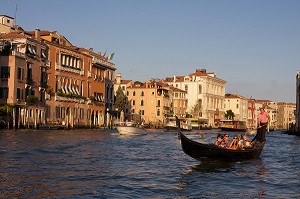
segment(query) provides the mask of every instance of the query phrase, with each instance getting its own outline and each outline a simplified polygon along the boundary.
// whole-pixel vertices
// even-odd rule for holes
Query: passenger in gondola
[[[234,136],[230,144],[229,149],[236,149],[234,150],[238,149],[238,137],[236,136]]]
[[[229,146],[229,135],[228,134],[224,134],[224,136],[220,146],[226,148],[230,147]]]
[[[217,136],[217,139],[214,143],[215,145],[220,146],[224,137],[223,135],[219,133]]]
[[[241,137],[238,143],[239,147],[239,148],[243,149],[244,148],[248,148],[252,147],[251,140],[251,139],[246,136],[244,132],[243,134],[242,132]]]

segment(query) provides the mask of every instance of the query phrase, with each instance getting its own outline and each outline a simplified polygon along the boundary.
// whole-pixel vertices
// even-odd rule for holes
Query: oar
[[[263,125],[255,129],[252,129],[246,132],[245,133],[245,134],[252,135],[256,133],[257,129],[259,129],[263,127],[268,125],[269,124],[264,124],[266,125]]]

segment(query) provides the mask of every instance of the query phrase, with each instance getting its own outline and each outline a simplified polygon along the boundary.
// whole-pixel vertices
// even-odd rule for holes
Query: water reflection
[[[189,172],[197,171],[198,172],[222,172],[229,171],[232,167],[234,164],[234,162],[227,161],[215,159],[202,159],[200,163],[195,165],[193,165],[190,167]]]

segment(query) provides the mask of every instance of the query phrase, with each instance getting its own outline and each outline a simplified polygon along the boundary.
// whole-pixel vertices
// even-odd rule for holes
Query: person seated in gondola
[[[229,149],[236,149],[234,150],[238,149],[238,137],[236,136],[234,136],[230,144]]]
[[[241,137],[238,143],[239,147],[239,148],[243,149],[241,148],[248,148],[252,147],[251,141],[252,143],[251,139],[246,136],[244,132],[243,134],[242,132]]]
[[[224,134],[223,140],[222,141],[220,145],[221,147],[228,148],[229,147],[228,142],[229,144],[229,135],[228,134]]]
[[[220,146],[222,142],[224,136],[223,135],[219,133],[217,136],[217,139],[214,143],[215,145]]]

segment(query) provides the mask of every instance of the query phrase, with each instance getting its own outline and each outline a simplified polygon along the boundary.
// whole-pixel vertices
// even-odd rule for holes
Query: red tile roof
[[[6,34],[1,34],[0,37],[0,39],[11,39],[24,38],[25,40],[26,36],[25,35],[15,32],[11,32]]]

